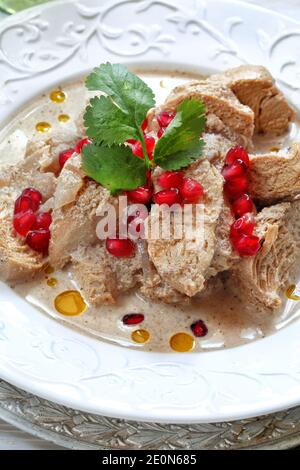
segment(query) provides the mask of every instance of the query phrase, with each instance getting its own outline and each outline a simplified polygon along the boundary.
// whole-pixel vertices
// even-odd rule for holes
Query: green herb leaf
[[[123,113],[121,109],[114,105],[114,104],[109,98],[102,96],[91,99],[90,106],[87,107],[84,117],[84,120],[87,136],[99,144],[105,143],[106,145],[110,146],[114,144],[123,144],[126,140],[131,139],[139,140],[140,136],[135,127],[133,121],[128,120],[128,115]]]
[[[104,145],[100,146],[92,144],[83,147],[82,153],[83,169],[86,175],[93,179],[107,188],[113,193],[115,193],[120,190],[131,190],[136,188],[145,184],[146,180],[146,171],[144,161],[132,154],[132,150],[124,145],[108,147]]]
[[[205,107],[202,102],[195,98],[191,98],[183,101],[178,107],[176,116],[166,130],[165,134],[159,139],[156,145],[154,153],[154,162],[161,167],[168,170],[177,170],[186,166],[198,159],[202,154],[204,146],[204,141],[199,138],[204,131],[206,122],[205,113]]]
[[[141,125],[149,109],[155,105],[154,94],[152,90],[140,78],[128,71],[126,67],[120,64],[114,64],[106,63],[95,69],[86,80],[86,85],[89,90],[102,92],[106,95],[105,99],[91,100],[91,109],[89,109],[85,117],[85,123],[87,127],[87,135],[92,138],[97,138],[96,143],[105,143],[110,146],[113,143],[121,143],[128,139],[133,138],[141,140],[143,136],[141,129]],[[109,122],[113,118],[111,125],[113,136],[109,135]],[[90,120],[96,117],[98,119],[93,124]],[[112,116],[112,108],[116,108]],[[104,122],[106,126],[101,127]]]

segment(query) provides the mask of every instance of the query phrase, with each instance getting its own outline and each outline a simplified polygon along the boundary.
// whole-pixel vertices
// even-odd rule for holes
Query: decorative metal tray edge
[[[256,418],[232,422],[207,424],[169,424],[147,423],[115,419],[81,412],[51,402],[30,394],[5,382],[0,380],[0,417],[9,423],[35,436],[49,441],[65,448],[80,450],[147,450],[151,449],[160,450],[202,450],[259,449],[263,450],[272,449],[281,450],[291,448],[300,444],[300,407],[277,413]]]

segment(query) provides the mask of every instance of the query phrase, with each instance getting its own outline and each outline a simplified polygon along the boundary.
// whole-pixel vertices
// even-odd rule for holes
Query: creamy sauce
[[[213,291],[193,300],[190,305],[168,305],[148,301],[134,292],[120,297],[116,305],[95,308],[87,305],[82,293],[73,276],[72,271],[67,269],[61,272],[55,272],[49,265],[40,279],[15,287],[16,292],[43,312],[68,325],[92,335],[100,339],[118,343],[123,346],[151,351],[169,351],[174,350],[179,352],[204,351],[237,346],[266,336],[285,326],[300,315],[298,304],[300,294],[292,283],[287,288],[285,305],[282,311],[275,314],[255,311],[241,303],[242,295],[238,298],[228,292],[221,282]],[[25,150],[24,135],[29,139],[39,140],[45,138],[45,133],[54,135],[59,129],[74,129],[76,120],[81,112],[78,103],[84,104],[89,96],[81,82],[51,90],[22,112],[0,134],[0,155],[6,155],[11,152],[22,154]],[[158,103],[163,101],[173,88],[195,77],[177,74],[163,76],[153,73],[141,74],[143,78],[156,92]],[[256,138],[255,147],[256,152],[269,151],[288,146],[291,141],[300,137],[299,126],[293,123],[289,134],[278,139]],[[190,326],[199,320],[203,320],[208,329],[208,334],[203,337],[195,337]],[[145,319],[137,325],[126,326],[122,321],[123,317],[132,313],[142,313]]]

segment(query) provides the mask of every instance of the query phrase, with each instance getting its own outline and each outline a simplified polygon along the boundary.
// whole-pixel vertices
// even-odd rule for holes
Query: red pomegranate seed
[[[150,160],[152,160],[153,156],[153,152],[155,145],[156,141],[155,141],[154,137],[149,136],[145,136],[145,142],[148,155]]]
[[[148,122],[147,118],[142,122],[141,127],[144,132],[146,130],[148,126]]]
[[[15,201],[14,210],[14,214],[22,213],[28,211],[28,210],[32,210],[34,213],[38,208],[38,206],[36,202],[32,199],[26,196],[21,196]]]
[[[23,196],[30,197],[28,198],[32,199],[36,204],[38,208],[42,202],[42,200],[43,198],[41,193],[37,190],[33,188],[27,188],[23,190],[22,195]]]
[[[184,176],[183,172],[177,171],[166,171],[158,177],[158,184],[164,189],[178,188],[179,189],[183,182]]]
[[[132,202],[138,204],[146,204],[151,200],[152,196],[152,189],[144,186],[131,191],[127,191],[126,193],[131,203]]]
[[[34,225],[36,221],[36,217],[33,211],[32,210],[28,210],[25,212],[21,212],[14,215],[13,220],[13,225],[17,233],[22,236],[23,236],[24,238]]]
[[[128,231],[130,239],[134,240],[143,238],[145,234],[144,220],[143,219],[139,217],[131,219],[129,216],[128,221]]]
[[[184,178],[182,185],[180,189],[180,192],[183,198],[186,202],[195,203],[197,203],[203,195],[204,193],[203,186],[195,180],[191,178]]]
[[[167,112],[162,112],[157,116],[157,120],[161,128],[165,128],[168,127],[175,117],[175,113]]]
[[[140,141],[135,141],[135,142],[132,147],[132,151],[134,155],[138,156],[139,158],[143,158],[143,150],[142,145]]]
[[[193,333],[196,337],[203,337],[207,335],[208,331],[208,329],[206,325],[202,320],[199,320],[197,321],[191,325],[191,329]]]
[[[80,154],[82,150],[82,149],[85,145],[89,145],[90,143],[89,139],[87,138],[83,138],[85,139],[80,140],[76,145],[74,149],[76,153]]]
[[[122,320],[123,323],[128,326],[132,325],[136,325],[142,323],[144,320],[144,315],[139,313],[135,313],[131,314],[128,314],[123,317]]]
[[[240,256],[252,256],[256,255],[260,248],[260,241],[259,237],[255,236],[242,235],[241,237],[234,240],[233,241],[233,246]]]
[[[156,193],[153,197],[155,203],[160,205],[165,204],[171,206],[174,204],[180,204],[182,201],[182,199],[178,189],[174,188],[173,189],[163,190]]]
[[[254,211],[255,207],[253,202],[251,198],[248,194],[242,194],[238,199],[233,202],[232,207],[233,212],[236,217],[240,217],[247,213],[250,213]]]
[[[33,227],[33,230],[44,229],[49,229],[50,226],[52,222],[52,217],[50,213],[48,212],[40,212],[36,217],[36,221]]]
[[[222,175],[226,182],[234,178],[239,177],[247,173],[247,168],[243,161],[239,159],[233,163],[233,164],[225,166],[222,171]]]
[[[157,133],[157,136],[159,140],[163,135],[164,135],[165,131],[162,127]]]
[[[241,146],[236,146],[228,151],[225,161],[227,165],[231,165],[238,159],[243,161],[248,169],[250,165],[249,158],[247,151]]]
[[[242,194],[247,192],[249,184],[246,175],[242,175],[242,176],[234,178],[233,178],[229,181],[225,181],[224,189],[226,194],[230,199],[237,198],[242,195]]]
[[[50,233],[49,229],[38,229],[40,230],[31,231],[27,234],[26,241],[29,247],[35,251],[42,253],[46,253],[48,250],[50,238]]]
[[[75,152],[75,150],[76,149],[73,148],[60,152],[58,159],[59,160],[59,164],[61,168],[62,169],[67,161],[72,157]]]
[[[133,256],[135,252],[135,246],[133,242],[129,239],[116,239],[108,238],[106,241],[106,248],[108,252],[112,255],[116,257],[124,258],[128,258]]]
[[[252,214],[245,214],[234,222],[231,226],[230,233],[231,238],[234,239],[242,237],[240,236],[242,235],[246,235],[251,236],[253,233],[255,226],[255,222],[254,218]]]

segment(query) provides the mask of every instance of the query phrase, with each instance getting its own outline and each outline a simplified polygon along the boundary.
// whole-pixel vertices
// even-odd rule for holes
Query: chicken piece
[[[40,191],[43,196],[44,200],[49,199],[54,193],[56,186],[56,179],[53,173],[43,173],[39,171],[39,162],[35,155],[34,155],[21,161],[13,167],[11,166],[5,166],[1,169],[0,180],[0,185],[1,195],[0,200],[5,196],[6,200],[13,204],[15,200],[26,187],[33,187],[39,191]]]
[[[81,156],[75,153],[65,164],[57,180],[57,184],[56,191],[54,197],[54,208],[59,209],[75,201],[80,190],[84,184],[84,179],[85,175],[82,169],[82,163]]]
[[[239,260],[239,257],[234,250],[231,243],[230,238],[230,228],[235,219],[232,214],[230,206],[225,202],[224,202],[221,213],[218,220],[215,231],[216,241],[215,252],[210,266],[207,271],[206,277],[208,278],[216,276],[218,274],[228,270]]]
[[[119,294],[127,292],[138,284],[141,280],[141,274],[142,270],[141,257],[138,250],[134,257],[125,259],[113,257],[106,250],[104,243],[92,247],[80,248],[72,254],[72,258],[74,273],[77,280],[83,291],[85,297],[90,304],[95,305],[100,305],[104,303],[115,303]]]
[[[75,277],[79,284],[88,303],[92,305],[97,305],[115,303],[117,294],[117,285],[115,273],[112,270],[107,256],[99,246],[82,248],[81,247],[72,254],[72,265]]]
[[[112,200],[109,191],[105,188],[92,181],[85,179],[84,184],[77,197],[77,200],[63,207],[54,210],[52,216],[53,220],[51,226],[51,239],[49,249],[50,264],[55,268],[61,268],[66,265],[70,259],[71,253],[75,251],[79,246],[87,246],[91,244],[95,244],[97,241],[96,229],[99,218],[97,215],[97,210],[100,204],[104,205]]]
[[[58,160],[59,153],[75,146],[76,143],[82,138],[82,134],[80,134],[76,131],[68,129],[62,129],[64,130],[57,129],[50,138],[42,139],[40,137],[33,139],[28,143],[26,153],[26,158],[35,155],[41,154],[41,158],[39,159],[41,170],[56,173],[60,172],[60,168]]]
[[[46,263],[46,259],[40,254],[30,249],[26,244],[24,239],[14,234],[12,222],[12,218],[7,216],[2,217],[2,213],[0,216],[0,281],[15,283],[29,281],[36,275],[42,271]]]
[[[255,112],[255,128],[257,132],[266,133],[270,133],[276,135],[280,135],[286,131],[290,122],[294,116],[294,111],[289,104],[280,90],[278,90],[272,77],[265,67],[252,65],[244,65],[228,70],[221,74],[214,75],[210,79],[218,83],[223,80],[226,85],[230,87],[241,103],[250,107]]]
[[[148,229],[148,249],[150,258],[162,279],[162,281],[177,291],[190,297],[192,297],[203,289],[205,281],[205,275],[210,265],[214,255],[216,239],[215,238],[215,227],[221,211],[223,200],[223,179],[217,170],[206,160],[195,163],[190,166],[185,173],[187,177],[191,177],[202,184],[205,192],[203,199],[204,219],[202,238],[199,233],[197,234],[193,233],[193,238],[187,236],[186,231],[181,238],[175,236],[175,221],[171,227],[170,238],[158,237],[153,236],[152,230]],[[156,222],[160,226],[162,230],[169,229],[169,223],[168,218],[162,216],[162,211],[152,209],[151,213],[148,219],[148,226],[155,227]],[[193,212],[192,223],[196,222],[195,204],[192,205]]]
[[[243,302],[252,306],[266,308],[271,311],[280,307],[282,302],[280,295],[282,291],[286,286],[295,266],[295,262],[300,252],[300,201],[292,203],[283,203],[263,209],[256,217],[257,224],[256,233],[262,240],[262,247],[255,257],[243,258],[235,265],[231,272],[229,285],[238,295],[242,296]]]
[[[250,155],[250,169],[249,173],[250,193],[253,198],[264,204],[268,204],[284,200],[291,200],[300,194],[300,143],[294,143],[290,148],[267,154],[255,155]]]
[[[247,147],[251,146],[251,142],[254,130],[254,113],[250,108],[240,103],[232,91],[225,85],[207,80],[194,81],[175,88],[161,107],[150,110],[147,117],[150,129],[157,130],[158,123],[155,118],[162,110],[170,112],[175,111],[180,103],[187,98],[196,97],[203,101],[206,107],[207,117],[207,121],[206,132],[215,133],[219,133],[233,141],[241,144]]]

